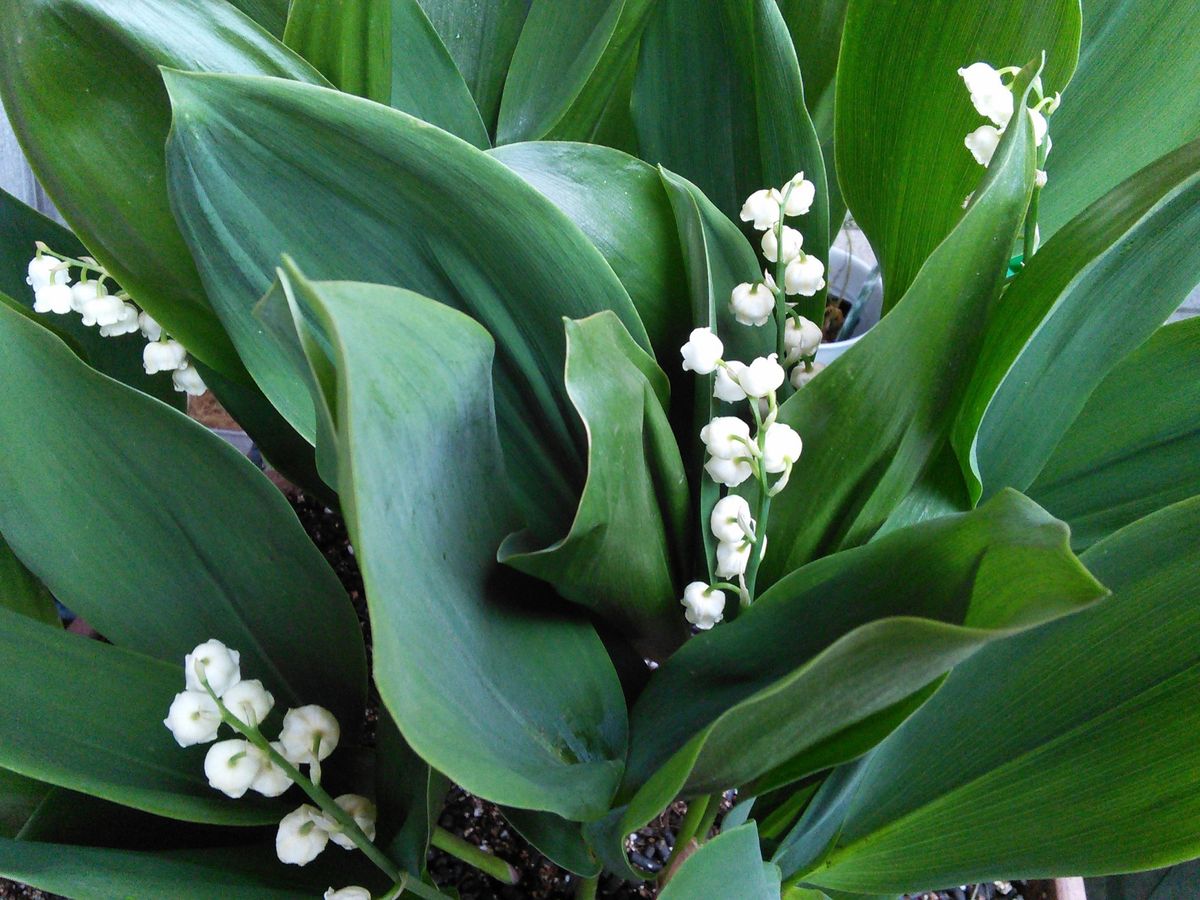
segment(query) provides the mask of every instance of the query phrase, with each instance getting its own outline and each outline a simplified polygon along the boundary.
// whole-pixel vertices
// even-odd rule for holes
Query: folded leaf
[[[976,189],[983,171],[963,144],[966,135],[987,122],[973,107],[958,69],[983,60],[997,68],[1021,65],[1045,53],[1044,88],[1048,94],[1063,90],[1077,63],[1081,25],[1079,0],[1015,0],[1003,3],[977,4],[946,0],[901,0],[883,5],[873,0],[849,0],[837,77],[836,159],[844,199],[878,257],[883,278],[885,311],[892,308],[908,291],[927,259],[963,218],[963,198]],[[954,299],[952,287],[943,293],[948,305]],[[997,239],[1009,242],[1007,230]]]
[[[153,0],[3,0],[0,4],[0,92],[7,113],[38,178],[81,240],[131,295],[201,360],[232,378],[247,378],[220,320],[210,305],[168,205],[163,147],[170,125],[170,111],[158,67],[271,75],[325,83],[317,72],[224,0],[180,0],[167,6]]]
[[[1200,494],[1200,382],[1194,376],[1200,353],[1200,319],[1189,319],[1160,329],[1150,340],[1120,362],[1095,391],[1031,487],[1030,495],[1071,525],[1073,547],[1080,551],[1140,518],[1168,505]]]
[[[717,896],[735,896],[742,900],[778,900],[780,893],[780,874],[777,866],[763,862],[759,846],[758,833],[753,822],[722,833],[702,846],[688,857],[667,883],[659,895],[662,900],[703,900]]]
[[[19,833],[52,788],[43,783],[0,768],[0,838],[13,838]]]
[[[375,677],[383,700],[409,744],[427,761],[466,789],[495,802],[583,819],[603,814],[619,780],[625,752],[626,715],[618,679],[592,626],[541,605],[536,583],[498,569],[494,552],[518,519],[507,493],[492,404],[492,341],[480,325],[444,305],[401,289],[361,284],[308,282],[291,266],[287,273],[298,302],[321,321],[331,343],[336,374],[340,492],[363,575],[373,623]]]
[[[79,361],[61,341],[5,307],[0,307],[0,430],[9,437],[0,464],[0,531],[19,557],[56,596],[113,642],[170,662],[182,679],[182,657],[199,643],[213,636],[240,651],[246,676],[260,678],[281,704],[319,703],[335,711],[348,729],[359,719],[365,698],[365,658],[358,622],[343,588],[318,550],[311,544],[281,493],[240,453],[197,423],[142,394],[96,373]],[[47,466],[47,460],[68,461],[65,465]]]
[[[1160,510],[1091,547],[1081,558],[1114,595],[1090,609],[984,651],[954,670],[946,684],[926,705],[868,757],[858,786],[842,809],[839,835],[828,856],[801,878],[819,887],[854,892],[915,892],[935,885],[1015,878],[1094,875],[1167,865],[1200,855],[1195,822],[1200,812],[1200,748],[1192,738],[1200,724],[1195,697],[1200,685],[1200,548],[1200,497]],[[997,727],[979,728],[980,709]],[[1055,809],[1055,815],[1030,816],[1034,809]]]
[[[60,618],[52,595],[22,563],[0,535],[0,606],[52,626],[61,626]]]
[[[504,809],[504,817],[521,836],[555,864],[583,878],[595,877],[600,874],[602,867],[598,859],[593,855],[584,838],[580,825],[549,813],[524,810]]]

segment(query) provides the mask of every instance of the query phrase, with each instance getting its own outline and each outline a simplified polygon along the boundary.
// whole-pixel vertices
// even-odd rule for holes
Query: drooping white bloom
[[[752,530],[755,526],[747,500],[734,494],[722,498],[716,503],[710,516],[710,528],[719,541],[724,542],[740,541],[748,537],[745,526],[749,525]]]
[[[50,312],[62,315],[72,311],[72,293],[69,285],[56,283],[46,285],[35,290],[34,311],[40,313]]]
[[[235,799],[242,797],[249,789],[260,773],[262,757],[248,741],[237,739],[230,739],[213,744],[205,757],[204,770],[210,786]]]
[[[964,143],[979,164],[984,166],[988,166],[1000,141],[1002,134],[998,129],[991,125],[983,125],[966,136]]]
[[[803,172],[798,172],[788,183],[784,185],[780,192],[786,199],[784,212],[788,216],[799,216],[806,215],[810,210],[815,198],[815,184],[805,178]]]
[[[718,457],[712,457],[705,463],[705,470],[716,482],[730,488],[736,487],[744,482],[754,473],[750,464],[744,460],[723,459]]]
[[[785,327],[784,342],[787,353],[786,361],[790,363],[815,354],[823,338],[822,330],[812,321],[802,316],[797,318],[789,316]]]
[[[215,702],[207,692],[194,690],[187,690],[176,695],[171,704],[164,724],[171,732],[180,746],[185,747],[212,741],[216,739],[221,721],[221,714]]]
[[[131,303],[123,302],[122,309],[117,321],[111,325],[101,326],[100,331],[101,336],[108,337],[115,337],[133,333],[139,331],[138,318],[138,308]]]
[[[700,437],[711,456],[722,459],[733,459],[750,456],[750,433],[748,424],[739,418],[731,416],[715,417],[701,429]]]
[[[164,371],[173,371],[181,367],[186,362],[186,350],[181,344],[174,340],[168,339],[147,344],[143,351],[143,359],[145,371],[149,374],[154,374]]]
[[[698,581],[687,584],[681,603],[685,608],[685,617],[687,621],[702,630],[708,630],[723,619],[726,598],[724,592],[710,587],[706,583]]]
[[[779,220],[781,213],[782,196],[777,189],[764,189],[755,192],[746,200],[740,212],[741,221],[751,222],[753,227],[758,230],[764,230],[774,227]]]
[[[226,691],[222,697],[222,701],[233,715],[245,724],[256,727],[264,721],[274,704],[274,698],[264,687],[260,680],[253,679],[240,681]]]
[[[315,859],[325,848],[330,835],[326,829],[327,820],[320,810],[308,804],[304,804],[284,817],[280,822],[276,837],[276,853],[281,862],[303,866]]]
[[[159,341],[162,336],[162,330],[161,325],[146,312],[143,311],[138,314],[138,325],[143,335],[148,341],[155,342]]]
[[[295,764],[320,762],[329,756],[337,746],[340,736],[340,727],[335,717],[326,709],[317,705],[307,705],[287,711],[285,715],[279,740],[284,749],[283,754],[288,761]]]
[[[708,375],[716,369],[724,351],[722,342],[707,326],[692,330],[689,339],[680,350],[683,360],[682,367],[684,371],[693,371],[700,375]]]
[[[186,685],[189,690],[205,692],[205,688],[200,678],[201,670],[213,692],[219,697],[240,681],[240,652],[228,648],[219,640],[211,639],[199,645],[185,657],[185,673]]]
[[[54,283],[69,283],[70,279],[68,269],[59,267],[64,265],[63,261],[48,255],[37,255],[28,263],[26,283],[33,287],[35,291]]]
[[[743,325],[758,326],[764,325],[770,320],[775,304],[775,296],[765,284],[759,283],[754,284],[742,283],[734,288],[731,295],[730,308],[738,322]]]
[[[102,287],[98,280],[90,280],[77,282],[72,288],[72,308],[77,312],[83,313],[84,304],[107,293]]]
[[[793,369],[791,373],[790,380],[794,388],[798,390],[808,384],[819,372],[825,368],[825,364],[818,362],[813,362],[811,370],[803,366],[798,366]]]
[[[739,385],[737,380],[745,369],[745,364],[738,361],[730,361],[718,369],[714,385],[714,396],[718,399],[728,402],[736,402],[746,399],[746,395]]]
[[[757,358],[749,364],[739,378],[739,383],[749,398],[765,398],[782,385],[786,374],[783,368],[777,361],[777,354],[772,353],[768,356]]]
[[[360,886],[352,885],[340,889],[328,888],[323,896],[323,900],[371,900],[371,896],[368,890]]]
[[[250,786],[251,790],[268,797],[276,797],[286,792],[293,782],[289,776],[271,759],[269,755],[256,748],[252,748],[260,755],[261,768],[258,775]],[[279,754],[284,755],[282,745],[278,742],[271,742],[271,747]]]
[[[989,119],[996,125],[1002,128],[1006,126],[1011,118],[1014,108],[1014,96],[1010,88],[1003,83],[1000,73],[988,64],[981,62],[956,70],[963,79],[970,94],[971,101],[979,113]]]
[[[193,396],[199,396],[207,392],[207,387],[195,367],[185,361],[185,364],[172,372],[172,378],[174,389],[179,392],[183,392]]]
[[[1038,168],[1035,173],[1035,183],[1038,188],[1043,188],[1047,185],[1048,177],[1046,171]]]
[[[376,834],[376,826],[377,810],[375,804],[365,797],[354,794],[345,794],[335,798],[335,802],[346,812],[350,815],[369,840],[373,842]],[[351,838],[341,831],[331,830],[330,839],[339,846],[348,849],[354,849],[356,845]]]
[[[787,424],[776,422],[768,426],[763,437],[763,465],[766,472],[774,474],[783,472],[789,464],[794,464],[801,454],[802,448],[802,441],[798,433]]]
[[[744,574],[748,565],[753,547],[749,541],[742,540],[734,542],[719,542],[716,549],[716,563],[715,574],[720,578],[735,578]]]
[[[822,262],[815,256],[802,254],[801,256],[789,263],[785,271],[785,292],[790,295],[799,294],[805,296],[813,296],[826,285],[823,276],[825,270]]]
[[[782,257],[785,264],[798,257],[802,251],[803,239],[801,232],[788,226],[782,226]],[[779,261],[779,240],[776,228],[764,232],[761,244],[764,257],[769,261],[774,263]]]
[[[115,325],[122,317],[126,305],[124,301],[113,295],[102,293],[81,303],[80,309],[83,325],[91,326],[109,327]]]

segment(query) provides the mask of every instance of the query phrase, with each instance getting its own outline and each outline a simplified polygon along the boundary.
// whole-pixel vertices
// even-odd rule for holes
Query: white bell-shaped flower
[[[239,739],[230,739],[213,744],[205,757],[204,770],[210,786],[235,799],[242,797],[249,789],[260,773],[262,766],[262,756],[249,742]]]
[[[764,230],[774,227],[779,221],[781,214],[782,195],[775,189],[765,189],[754,192],[746,201],[740,212],[741,221],[750,222],[755,230]]]
[[[775,295],[764,283],[741,283],[732,290],[730,308],[736,319],[740,324],[752,326],[761,326],[770,321],[775,305]]]
[[[240,681],[225,691],[222,697],[223,702],[230,712],[245,725],[256,727],[262,723],[274,705],[274,698],[264,687],[260,680],[253,679]]]
[[[350,815],[369,840],[373,842],[376,834],[376,826],[377,810],[375,804],[365,797],[355,794],[345,794],[335,798],[335,802],[346,812]],[[334,830],[330,832],[330,839],[339,846],[348,849],[354,849],[355,845],[352,839],[342,832]]]
[[[712,457],[705,463],[705,469],[711,478],[718,483],[731,488],[736,487],[746,481],[753,473],[753,469],[747,461],[740,459],[736,460]]]
[[[34,311],[40,313],[53,313],[61,315],[72,311],[72,294],[70,286],[66,284],[49,284],[35,290]]]
[[[715,574],[720,578],[735,578],[744,574],[748,565],[754,545],[744,539],[739,541],[718,543],[716,550],[716,563]]]
[[[194,366],[187,362],[172,372],[172,378],[174,389],[192,396],[199,396],[207,392],[207,386]]]
[[[737,380],[745,369],[745,364],[737,361],[730,361],[718,369],[714,384],[714,396],[718,399],[728,402],[735,402],[746,399],[746,394],[741,388]]]
[[[680,350],[683,360],[682,367],[684,371],[693,371],[700,375],[708,375],[716,369],[724,351],[722,342],[707,326],[692,330],[689,339]]]
[[[998,71],[986,63],[979,62],[957,70],[963,79],[970,94],[971,101],[979,113],[992,121],[996,126],[1005,127],[1011,118],[1014,108],[1014,96],[1010,88],[1004,84]]]
[[[99,294],[94,297],[83,302],[80,309],[83,325],[90,326],[110,327],[119,322],[124,314],[125,302],[116,296],[108,294]]]
[[[798,433],[787,424],[776,422],[768,426],[763,437],[763,467],[766,472],[774,474],[783,472],[789,464],[794,464],[802,452],[802,441]]]
[[[812,362],[812,369],[808,369],[804,366],[798,366],[793,369],[791,373],[790,380],[794,388],[798,390],[808,384],[821,371],[825,368],[825,364],[818,362]]]
[[[78,281],[72,288],[72,308],[77,312],[82,313],[84,306],[87,302],[107,293],[98,280]]]
[[[138,325],[143,335],[148,341],[155,342],[159,341],[162,336],[162,327],[154,318],[144,311],[138,314]]]
[[[335,749],[340,738],[340,728],[336,719],[330,711],[317,705],[308,705],[289,710],[285,715],[279,741],[283,748],[283,755],[289,762],[296,764],[320,762],[329,756]]]
[[[748,503],[744,498],[736,495],[729,495],[722,498],[716,503],[710,516],[710,529],[719,542],[730,542],[741,541],[748,537],[745,527],[747,524],[752,530],[755,526]]]
[[[801,232],[788,226],[782,226],[782,260],[785,264],[798,257],[802,251],[803,239]],[[776,228],[764,232],[761,244],[763,255],[768,261],[775,263],[779,261],[780,255],[779,251],[780,243]]]
[[[147,344],[143,351],[144,368],[147,374],[154,374],[165,371],[173,371],[183,366],[187,356],[185,348],[178,341],[167,339]]]
[[[327,820],[320,810],[308,804],[304,804],[285,816],[280,822],[276,837],[276,853],[281,862],[303,866],[315,859],[325,848],[330,836],[326,828]]]
[[[207,692],[195,690],[187,690],[175,695],[163,724],[171,731],[179,746],[184,747],[205,743],[215,740],[222,720],[220,711],[216,703]]]
[[[798,317],[789,317],[785,325],[784,343],[787,353],[786,361],[791,363],[815,354],[821,343],[823,336],[822,330],[812,321],[802,316]]]
[[[815,198],[815,184],[811,181],[806,179],[803,172],[799,172],[779,191],[786,199],[784,211],[787,216],[799,216],[806,215],[810,210]]]
[[[49,255],[37,255],[28,263],[26,283],[33,287],[36,291],[53,283],[62,284],[69,284],[70,280],[69,272],[62,261]]]
[[[788,295],[795,295],[812,296],[825,287],[824,274],[824,264],[815,256],[802,254],[801,256],[789,263],[785,271],[785,290]]]
[[[757,358],[749,364],[739,378],[739,382],[748,397],[757,399],[767,397],[781,386],[786,376],[784,369],[778,362],[777,355],[773,353],[768,356]]]
[[[108,337],[116,337],[137,332],[139,330],[138,317],[139,313],[137,307],[130,303],[124,301],[118,321],[110,325],[101,326],[100,331],[101,336]]]
[[[1035,142],[1035,146],[1041,147],[1047,136],[1048,132],[1048,123],[1046,118],[1040,110],[1036,109],[1028,109],[1034,134]]]
[[[1002,136],[1002,132],[990,125],[983,125],[966,136],[964,143],[979,164],[988,167]]]
[[[293,782],[284,770],[270,758],[268,754],[254,748],[260,755],[261,768],[258,775],[250,785],[250,789],[267,797],[276,797],[286,792]],[[282,744],[278,742],[271,742],[271,747],[282,756],[284,755]]]
[[[227,647],[219,640],[211,639],[195,647],[185,658],[185,675],[186,685],[189,690],[206,691],[200,677],[201,671],[213,692],[219,697],[240,681],[240,653]]]
[[[708,630],[722,620],[726,601],[725,592],[709,587],[706,583],[698,581],[686,585],[681,603],[685,608],[685,617],[688,622],[702,630]]]
[[[715,417],[701,429],[700,438],[712,456],[723,459],[733,459],[751,456],[749,447],[751,438],[748,424],[739,418],[731,416]]]
[[[368,890],[360,886],[352,885],[340,889],[328,888],[323,896],[323,900],[371,900],[371,896]]]

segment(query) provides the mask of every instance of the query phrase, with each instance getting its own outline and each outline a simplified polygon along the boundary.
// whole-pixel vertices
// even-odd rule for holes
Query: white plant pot
[[[846,300],[854,300],[873,277],[873,266],[838,247],[834,247],[830,249],[829,267],[827,281],[831,295]],[[852,346],[871,328],[879,321],[882,309],[883,291],[881,280],[875,277],[868,296],[860,312],[860,317],[849,338],[839,341],[824,343],[818,349],[815,360],[826,365],[836,359]]]

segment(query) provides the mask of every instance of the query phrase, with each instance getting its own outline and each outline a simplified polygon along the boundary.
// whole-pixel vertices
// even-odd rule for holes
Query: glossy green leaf
[[[170,125],[170,110],[158,67],[271,75],[324,83],[317,72],[224,0],[180,0],[167,6],[153,0],[4,0],[0,5],[0,91],[6,111],[37,176],[79,238],[132,296],[202,361],[236,379],[247,377],[217,315],[208,301],[169,206],[165,180],[164,146]]]
[[[19,560],[0,535],[0,606],[47,624],[57,626],[61,624],[53,596]]]
[[[962,142],[965,136],[986,121],[975,110],[957,69],[981,60],[998,67],[1021,66],[1045,53],[1044,88],[1049,93],[1062,90],[1076,65],[1081,24],[1079,0],[1020,0],[983,4],[946,0],[902,0],[884,5],[872,0],[849,0],[837,79],[836,151],[838,176],[846,203],[880,261],[887,311],[906,294],[924,263],[963,218],[963,199],[976,188],[984,174]],[[955,294],[947,286],[945,298],[948,310]]]
[[[780,893],[780,873],[777,867],[762,860],[757,830],[753,822],[720,834],[704,844],[683,863],[658,895],[663,900],[707,900],[716,896],[735,896],[741,900],[778,900]]]
[[[1200,135],[1200,6],[1190,0],[1140,0],[1136,5],[1114,0],[1086,0],[1083,5],[1083,34],[1078,68],[1059,110],[1052,117],[1053,152],[1047,157],[1048,182],[1041,199],[1039,220],[1043,237],[1049,237],[1094,201],[1155,160]]]
[[[641,155],[691,180],[728,216],[735,220],[747,196],[761,188],[783,185],[801,169],[816,186],[816,200],[809,214],[791,222],[804,235],[805,251],[827,261],[829,241],[828,196],[820,144],[804,104],[804,91],[794,48],[775,0],[717,0],[699,5],[689,0],[660,0],[642,42],[633,106]],[[802,301],[809,318],[822,318],[824,291]]]
[[[230,3],[251,18],[277,38],[283,38],[290,0],[230,0]]]
[[[582,444],[562,381],[565,347],[561,318],[579,318],[612,308],[641,345],[649,344],[631,300],[601,255],[560,211],[503,165],[443,132],[404,114],[343,94],[277,80],[172,74],[167,77],[177,115],[169,149],[173,196],[202,273],[252,373],[283,415],[311,440],[315,432],[312,399],[279,345],[264,333],[251,308],[269,286],[281,253],[287,253],[316,278],[349,278],[400,285],[470,313],[490,330],[498,342],[497,400],[499,421],[517,501],[528,523],[545,541],[559,539],[568,529],[583,479]]]
[[[322,322],[332,346],[337,382],[336,411],[341,495],[363,575],[373,623],[375,676],[382,698],[409,744],[431,765],[471,792],[499,803],[585,819],[603,814],[619,780],[625,752],[626,714],[616,674],[592,626],[563,614],[551,614],[534,582],[497,567],[495,550],[518,521],[506,490],[492,403],[492,342],[484,329],[454,309],[407,291],[382,286],[304,281],[292,267],[288,273],[297,300]]]
[[[0,190],[0,292],[32,309],[34,297],[32,289],[25,281],[28,263],[35,253],[35,241],[42,241],[59,253],[75,258],[89,253],[70,231],[5,192]],[[84,326],[77,315],[37,314],[37,319],[47,326],[70,337],[86,361],[99,371],[180,409],[185,407],[186,395],[174,390],[170,373],[146,375],[142,361],[142,350],[146,341],[138,333],[117,337],[101,337],[98,328]]]
[[[1200,812],[1200,746],[1192,739],[1200,725],[1200,608],[1194,600],[1200,587],[1200,497],[1154,513],[1093,546],[1081,559],[1115,595],[1090,609],[987,650],[955,669],[944,686],[925,706],[867,758],[861,780],[844,810],[833,852],[802,879],[817,885],[851,892],[916,891],[937,885],[1014,878],[1093,875],[1166,865],[1195,857],[1200,851],[1195,823]],[[1003,728],[979,728],[980,709]],[[1030,815],[1030,809],[1054,809],[1055,815]]]
[[[625,101],[621,90],[628,87],[628,72],[649,14],[659,0],[534,0],[514,52],[501,103],[496,143],[536,140],[593,141],[611,103]]]
[[[470,89],[487,130],[494,134],[499,113],[502,91],[513,54],[528,12],[530,0],[420,0],[421,5],[453,59]]]
[[[1157,510],[1200,493],[1200,381],[1195,376],[1200,354],[1200,317],[1163,327],[1147,342],[1123,360],[1095,391],[1029,490],[1033,497],[1071,525],[1073,545],[1078,551]]]
[[[1084,211],[1045,245],[1013,281],[988,318],[985,338],[969,393],[955,426],[954,444],[976,498],[1007,486],[1026,489],[1096,387],[1118,361],[1153,333],[1195,285],[1200,267],[1200,139],[1155,162]]]
[[[497,552],[499,561],[552,584],[559,594],[593,610],[605,622],[633,637],[638,645],[665,655],[683,640],[686,629],[679,613],[680,566],[688,540],[689,492],[680,453],[666,415],[669,393],[668,380],[654,360],[633,341],[613,313],[602,313],[580,321],[566,321],[567,351],[565,378],[567,390],[589,435],[588,475],[576,516],[567,537],[545,548],[524,531],[510,536]]]
[[[1006,271],[1011,240],[1023,217],[1033,185],[1033,140],[1027,117],[1020,117],[1008,130],[972,203],[955,230],[931,257],[907,295],[907,302],[878,324],[848,352],[782,405],[779,419],[795,428],[804,439],[805,449],[793,472],[789,488],[774,499],[768,529],[772,550],[765,558],[758,577],[764,586],[813,559],[869,540],[925,478],[937,482],[939,456],[945,454],[955,411],[962,400],[981,341],[979,321],[991,307]],[[1021,75],[1027,85],[1033,70]]]
[[[1144,872],[1087,879],[1085,886],[1089,900],[1190,900],[1200,894],[1200,859],[1172,867]]]
[[[307,538],[282,494],[240,453],[194,421],[85,367],[57,338],[0,306],[0,431],[8,436],[0,466],[0,530],[24,563],[58,598],[113,642],[170,662],[180,674],[185,653],[212,636],[239,650],[246,676],[260,678],[281,704],[319,703],[337,712],[348,730],[360,716],[365,694],[365,664],[361,634],[350,602],[327,562]],[[47,466],[46,459],[70,460],[70,466]]]

